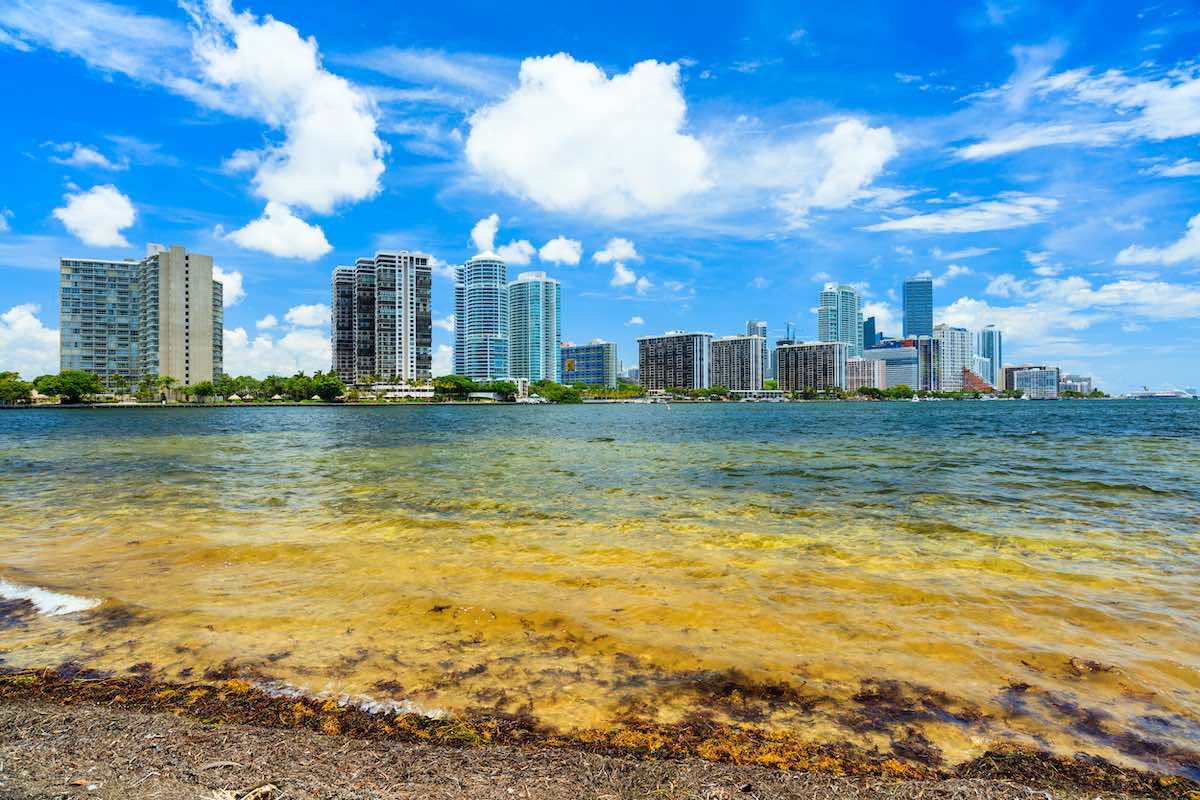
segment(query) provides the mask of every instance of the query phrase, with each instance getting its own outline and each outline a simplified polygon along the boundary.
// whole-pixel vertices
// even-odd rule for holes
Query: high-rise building
[[[212,259],[177,246],[168,248],[151,244],[142,260],[60,259],[60,368],[88,371],[110,386],[117,378],[131,385],[147,375],[172,377],[183,386],[218,379],[223,375],[223,286],[212,278]]]
[[[767,341],[768,325],[766,321],[758,320],[749,320],[746,325],[746,335],[751,336],[760,336],[763,340],[762,356],[763,360],[762,369],[762,376],[764,380],[773,377],[772,370],[772,362],[770,348],[766,343]]]
[[[351,384],[374,378],[387,382],[415,380],[428,381],[432,376],[431,268],[427,254],[404,251],[381,251],[372,258],[358,258],[354,267],[340,266],[334,269],[331,282],[331,368],[344,383]]]
[[[509,375],[509,321],[507,268],[505,262],[492,252],[478,254],[456,269],[455,294],[455,349],[454,353],[455,373],[477,381],[488,382],[507,379]]]
[[[1020,370],[1046,370],[1057,369],[1045,365],[1027,364],[1021,365],[1007,365],[1002,368],[999,375],[1000,384],[995,388],[1005,391],[1012,391],[1016,389],[1015,376],[1016,372]]]
[[[879,340],[879,335],[876,329],[876,318],[874,316],[863,319],[863,347],[865,348],[874,346]]]
[[[568,385],[579,383],[595,386],[616,387],[618,383],[618,360],[616,343],[594,338],[589,344],[581,345],[563,342],[561,346],[561,383]]]
[[[560,348],[561,344],[561,287],[558,281],[549,277],[544,271],[520,273],[515,281],[509,284],[509,376],[514,379],[526,379],[532,382],[543,380],[561,382]]]
[[[903,285],[903,337],[908,338],[933,335],[933,286],[931,278],[922,276],[906,279]]]
[[[873,388],[882,389],[887,387],[886,374],[886,365],[884,361],[862,357],[852,357],[847,360],[847,391],[854,392],[861,388]]]
[[[763,372],[765,340],[761,335],[746,335],[744,336],[731,336],[713,339],[711,344],[710,381],[711,386],[720,386],[736,391],[760,391],[763,387]]]
[[[652,392],[669,388],[697,389],[710,387],[710,365],[712,333],[669,331],[663,335],[639,337],[639,379],[642,386]]]
[[[1033,399],[1058,399],[1060,373],[1057,367],[1039,367],[1016,368],[1013,372],[1013,389],[1023,392],[1024,396]]]
[[[777,364],[777,352],[779,347],[797,343],[793,323],[787,322],[785,325],[785,332],[783,337],[776,340],[775,347],[767,347],[769,354],[769,377],[773,379],[778,379]]]
[[[1090,394],[1093,390],[1093,383],[1091,377],[1069,374],[1065,374],[1061,376],[1059,384],[1059,393],[1060,395],[1066,392],[1074,392],[1086,395]]]
[[[823,342],[841,342],[847,345],[849,357],[861,356],[864,348],[863,329],[863,321],[859,294],[853,287],[842,284],[826,283],[820,294],[818,312],[818,339]]]
[[[876,346],[865,351],[865,358],[885,362],[886,389],[904,385],[916,391],[939,391],[941,387],[940,362],[940,343],[931,337],[902,339],[885,339]]]
[[[966,329],[941,323],[934,327],[934,338],[939,344],[939,372],[941,380],[941,391],[952,392],[962,391],[963,386],[963,369],[970,369],[974,366],[972,334]]]
[[[977,373],[994,387],[1000,388],[1000,384],[1002,380],[1001,371],[1003,367],[1003,339],[1001,330],[993,325],[988,325],[977,333],[975,353],[980,356],[989,360],[988,373]]]
[[[848,389],[848,346],[843,342],[809,342],[778,346],[776,353],[778,372],[779,389],[788,392],[798,392],[807,390],[822,391],[833,389]]]

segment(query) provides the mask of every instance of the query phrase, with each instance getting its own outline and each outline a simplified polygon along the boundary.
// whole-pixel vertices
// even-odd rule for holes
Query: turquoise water
[[[902,745],[917,730],[947,762],[966,757],[1001,739],[1200,775],[1200,402],[1117,402],[542,406],[37,410],[0,413],[0,598],[0,656],[8,667],[75,665],[115,673],[135,668],[170,681],[242,674],[267,685],[428,712],[520,711],[563,730],[608,727],[636,715],[674,723],[702,711],[716,719],[906,753]],[[801,690],[812,702],[785,702],[770,686]]]

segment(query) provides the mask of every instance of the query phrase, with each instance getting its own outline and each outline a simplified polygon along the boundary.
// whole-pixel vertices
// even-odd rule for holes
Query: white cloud
[[[452,281],[456,279],[455,270],[455,266],[449,264],[443,260],[431,255],[429,262],[433,276],[444,278]]]
[[[1057,208],[1058,200],[1011,191],[995,198],[937,212],[916,215],[887,221],[865,227],[869,231],[914,231],[928,233],[964,233],[1015,228],[1039,223]]]
[[[1121,324],[1120,328],[1122,332],[1129,333],[1135,333],[1147,331],[1147,326],[1134,322],[1126,322]]]
[[[234,13],[229,0],[208,0],[204,4],[184,3],[193,21],[193,55],[201,70],[201,83],[180,83],[180,88],[196,100],[229,113],[252,117],[283,133],[284,140],[261,149],[252,181],[257,194],[270,202],[328,215],[338,203],[359,201],[377,195],[386,147],[377,135],[375,110],[368,97],[344,79],[324,69],[315,37],[302,38],[296,28],[267,15],[260,21],[250,12]]]
[[[889,303],[882,301],[864,303],[862,309],[863,319],[872,317],[876,319],[875,331],[889,336],[896,337],[903,335],[900,315]]]
[[[801,42],[807,35],[807,30],[802,28],[793,29],[787,36],[787,39],[790,43],[795,44]]]
[[[578,265],[582,256],[583,247],[580,241],[567,238],[561,235],[544,244],[537,253],[541,261],[561,265]]]
[[[638,295],[645,295],[654,285],[649,279],[644,276],[637,277],[635,284],[635,290]]]
[[[1200,176],[1200,161],[1196,161],[1186,158],[1181,158],[1171,164],[1157,164],[1141,172],[1145,174],[1150,174],[1165,177],[1195,177]]]
[[[493,251],[495,238],[499,228],[499,216],[495,212],[480,220],[473,226],[470,236],[478,252],[484,253]]]
[[[405,81],[424,86],[432,85],[456,89],[470,97],[498,97],[512,88],[518,63],[505,58],[487,55],[426,49],[382,47],[359,54],[338,56],[338,61],[378,72]]]
[[[750,280],[749,286],[752,288],[761,290],[768,288],[770,284],[769,280],[762,276],[756,276]]]
[[[923,80],[923,75],[900,72],[895,72],[894,76],[896,80],[902,83],[907,84],[918,82]]]
[[[298,258],[311,261],[321,257],[332,249],[320,227],[310,224],[295,216],[287,206],[268,201],[263,216],[249,223],[244,227],[231,233],[226,237],[243,248],[265,252],[278,257]],[[218,228],[217,234],[223,234]]]
[[[44,326],[37,316],[41,308],[36,304],[28,303],[15,306],[0,314],[0,371],[17,371],[26,381],[43,374],[57,373],[59,369],[59,331]]]
[[[50,160],[59,164],[83,168],[94,167],[107,170],[117,171],[127,169],[129,165],[128,159],[121,159],[117,161],[112,161],[94,148],[77,142],[47,144],[57,152],[64,155],[50,156]]]
[[[950,264],[945,272],[941,275],[934,278],[933,283],[934,287],[943,287],[953,279],[962,275],[971,274],[971,270],[964,266],[956,264]]]
[[[1096,73],[1087,68],[1050,73],[1051,57],[1019,67],[1013,79],[999,89],[978,94],[983,99],[1002,99],[1009,108],[1023,110],[1028,101],[1039,101],[1040,107],[1034,111],[1047,119],[1037,122],[1018,122],[958,151],[959,156],[966,159],[985,159],[1038,147],[1069,144],[1100,146],[1120,144],[1139,139],[1160,141],[1200,134],[1200,67],[1192,66],[1157,70],[1157,74],[1136,75],[1114,69]],[[1020,56],[1023,51],[1019,48],[1013,51]]]
[[[9,208],[0,208],[0,233],[8,232],[10,228],[9,226],[8,219],[14,214]]]
[[[635,272],[620,262],[613,263],[613,274],[610,283],[611,286],[618,287],[635,284],[638,280]]]
[[[443,318],[435,318],[432,323],[434,327],[453,334],[455,327],[456,315],[452,313]]]
[[[811,280],[815,282],[825,282],[830,281],[833,279],[831,274],[826,271],[820,271],[811,275]]]
[[[478,110],[471,118],[465,153],[470,165],[486,181],[553,211],[593,212],[614,218],[669,209],[684,197],[709,188],[708,155],[700,141],[683,132],[687,110],[676,65],[643,60],[626,73],[608,77],[598,66],[561,54],[522,61],[518,87],[497,103]]]
[[[596,252],[592,255],[592,260],[598,263],[607,263],[615,261],[641,261],[642,257],[638,253],[633,242],[624,238],[616,237],[608,240],[604,249]]]
[[[235,305],[245,297],[242,272],[236,271],[226,272],[214,263],[213,270],[213,280],[222,283],[223,295],[223,307],[229,307]]]
[[[933,257],[939,260],[950,261],[955,261],[982,256],[994,252],[997,248],[970,247],[952,251],[944,251],[937,247],[933,247],[930,252]],[[911,249],[909,253],[911,256]]]
[[[250,375],[261,378],[269,374],[289,376],[299,371],[312,372],[329,370],[331,365],[329,332],[315,328],[297,328],[290,331],[277,340],[269,333],[261,333],[251,339],[244,328],[239,327],[232,330],[226,328],[223,333],[224,350],[223,354],[225,373],[235,375]]]
[[[643,317],[637,315],[633,315],[625,324],[627,326],[641,326],[645,324],[645,321]]]
[[[453,348],[444,344],[439,344],[432,355],[431,371],[434,377],[447,375],[453,373]]]
[[[864,191],[880,173],[887,162],[897,154],[898,150],[890,130],[885,127],[871,128],[859,120],[849,119],[840,122],[830,131],[817,138],[814,149],[824,168],[818,173],[810,174],[808,184],[796,191],[788,192],[779,198],[778,204],[793,227],[807,226],[807,216],[812,209],[841,209],[864,197]]]
[[[276,328],[278,325],[278,318],[273,314],[270,313],[265,316],[257,321],[256,321],[255,325],[258,330],[267,330]]]
[[[1200,259],[1200,213],[1188,220],[1186,232],[1183,237],[1174,243],[1162,248],[1148,247],[1132,245],[1120,251],[1115,259],[1118,264],[1149,264],[1172,265],[1187,261]]]
[[[87,191],[66,194],[66,207],[54,209],[53,214],[73,234],[86,244],[100,247],[111,246],[129,246],[121,231],[133,225],[136,217],[136,212],[129,198],[112,185],[98,185]]]
[[[536,251],[528,240],[514,240],[498,249],[497,253],[502,260],[509,264],[519,266],[528,265]]]
[[[285,320],[292,325],[299,327],[318,327],[326,325],[330,322],[331,311],[329,305],[319,304],[303,304],[292,307],[284,315]]]

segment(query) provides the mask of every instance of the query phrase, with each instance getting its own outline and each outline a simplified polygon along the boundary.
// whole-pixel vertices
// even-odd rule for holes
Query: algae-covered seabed
[[[921,763],[960,762],[1001,740],[1067,753],[1083,750],[1126,764],[1200,777],[1200,405],[1079,402],[685,407],[160,409],[26,412],[0,414],[0,580],[102,601],[92,610],[49,616],[27,600],[0,601],[0,658],[9,670],[60,666],[179,682],[242,678],[285,691],[348,696],[400,710],[461,714],[504,712],[567,732],[649,721],[666,724],[712,720],[821,741],[845,741]]]

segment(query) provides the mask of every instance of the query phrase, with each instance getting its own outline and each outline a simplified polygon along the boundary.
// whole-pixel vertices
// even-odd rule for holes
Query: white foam
[[[284,681],[268,680],[251,682],[254,686],[271,696],[293,699],[310,698],[318,700],[335,699],[339,708],[354,707],[374,716],[398,714],[412,714],[434,719],[443,719],[448,716],[446,710],[421,705],[408,700],[378,699],[368,695],[335,694],[330,692],[321,692],[315,693]]]
[[[28,600],[33,604],[38,613],[47,616],[55,616],[76,613],[92,609],[100,604],[102,600],[91,598],[74,596],[37,587],[22,586],[0,578],[0,597],[12,600]]]

